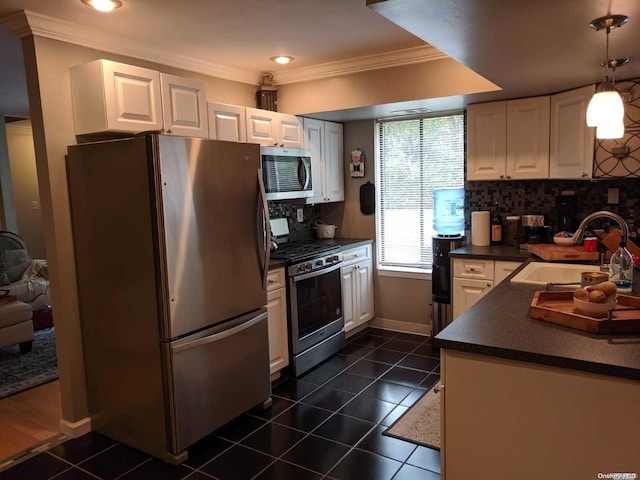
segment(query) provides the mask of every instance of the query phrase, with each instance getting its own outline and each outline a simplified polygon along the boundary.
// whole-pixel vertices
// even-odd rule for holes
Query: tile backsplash
[[[553,232],[557,231],[558,217],[555,207],[555,197],[565,191],[575,191],[577,199],[576,219],[578,223],[590,213],[600,210],[607,210],[617,214],[628,222],[633,237],[638,226],[640,201],[640,179],[620,179],[618,180],[594,181],[560,180],[478,181],[465,182],[466,228],[470,229],[470,212],[480,210],[491,210],[496,200],[498,200],[502,217],[509,215],[544,214],[547,225],[551,225]],[[618,189],[618,204],[608,204],[609,189]]]
[[[301,205],[276,202],[268,202],[268,206],[270,218],[287,218],[291,238],[295,239],[304,238],[308,238],[314,235],[313,227],[320,216],[319,211],[319,207],[315,205]],[[297,209],[303,209],[303,222],[297,222]]]

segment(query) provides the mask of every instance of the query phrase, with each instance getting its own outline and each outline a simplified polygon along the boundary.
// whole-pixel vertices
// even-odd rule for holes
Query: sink
[[[511,279],[510,283],[520,284],[545,285],[550,282],[555,283],[564,283],[575,282],[578,287],[581,280],[581,272],[600,272],[599,265],[587,264],[552,263],[538,262],[533,262],[529,264]]]

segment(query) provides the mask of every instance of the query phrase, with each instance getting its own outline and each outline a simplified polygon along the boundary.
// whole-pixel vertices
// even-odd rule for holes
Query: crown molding
[[[360,72],[420,63],[449,58],[444,53],[429,45],[358,57],[306,67],[302,67],[274,73],[274,84],[279,85],[320,79],[356,73]]]
[[[21,11],[0,19],[0,23],[4,24],[11,32],[20,38],[30,35],[35,35],[98,50],[152,62],[199,73],[210,76],[252,85],[258,85],[264,72],[246,70],[171,52],[148,45],[132,47],[136,42],[121,40],[114,36],[106,35],[95,29],[29,11]],[[366,71],[412,64],[448,58],[446,55],[433,47],[427,45],[413,48],[358,57],[340,61],[292,69],[274,74],[274,84],[278,85],[326,78]]]

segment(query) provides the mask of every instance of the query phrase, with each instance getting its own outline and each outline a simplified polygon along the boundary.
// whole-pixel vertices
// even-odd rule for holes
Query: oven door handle
[[[300,275],[293,276],[292,278],[294,282],[298,282],[324,274],[332,272],[341,267],[342,262],[338,262],[331,265],[331,266]]]

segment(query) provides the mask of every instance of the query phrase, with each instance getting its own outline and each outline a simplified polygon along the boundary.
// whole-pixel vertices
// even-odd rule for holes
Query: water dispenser
[[[464,206],[464,188],[444,188],[444,189],[434,189],[434,207],[433,226],[434,230],[437,235],[449,236],[462,235],[465,229]]]

